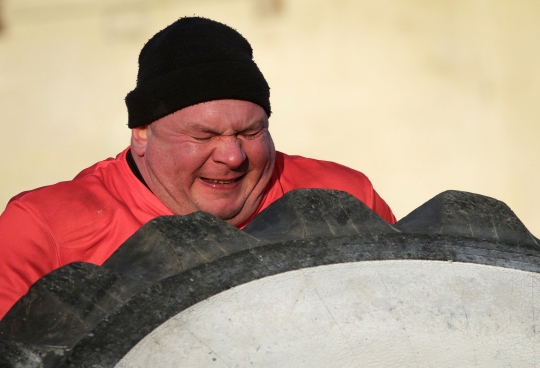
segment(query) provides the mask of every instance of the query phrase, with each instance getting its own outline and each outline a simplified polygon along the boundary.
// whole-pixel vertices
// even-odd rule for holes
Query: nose
[[[220,138],[216,147],[213,152],[212,158],[215,162],[222,163],[232,169],[238,168],[246,159],[246,154],[242,147],[242,142],[235,136],[225,136]]]

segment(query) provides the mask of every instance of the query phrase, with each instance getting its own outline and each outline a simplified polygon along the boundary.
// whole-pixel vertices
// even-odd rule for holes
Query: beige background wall
[[[147,38],[179,17],[193,14],[217,19],[238,29],[252,44],[257,62],[271,86],[272,107],[271,130],[278,150],[343,163],[366,173],[400,218],[446,188],[464,190],[491,196],[506,202],[536,236],[540,236],[540,147],[538,140],[540,133],[540,2],[533,0],[499,1],[489,0],[176,0],[1,0],[4,29],[0,36],[0,177],[0,207],[20,191],[68,179],[96,161],[116,154],[130,142],[123,96],[135,86],[137,54]]]

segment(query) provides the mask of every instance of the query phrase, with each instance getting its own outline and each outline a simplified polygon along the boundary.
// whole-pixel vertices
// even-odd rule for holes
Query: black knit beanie
[[[247,40],[235,30],[221,23],[200,17],[186,17],[178,20],[152,37],[144,46],[139,56],[139,68],[136,88],[125,97],[129,117],[128,124],[129,128],[139,127],[153,122],[180,109],[202,102],[223,99],[232,99],[249,101],[260,105],[270,117],[269,85],[253,60],[251,47]]]

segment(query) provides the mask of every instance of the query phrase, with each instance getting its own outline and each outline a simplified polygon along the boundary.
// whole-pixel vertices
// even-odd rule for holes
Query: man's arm
[[[6,314],[16,301],[27,292],[30,286],[45,274],[59,267],[59,261],[54,239],[40,219],[32,210],[19,200],[12,200],[0,218],[0,320]]]

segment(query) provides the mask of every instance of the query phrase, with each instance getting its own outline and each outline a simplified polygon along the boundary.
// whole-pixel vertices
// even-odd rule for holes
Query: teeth
[[[234,182],[234,180],[227,181],[217,180],[207,179],[209,182],[217,184],[229,184]]]

